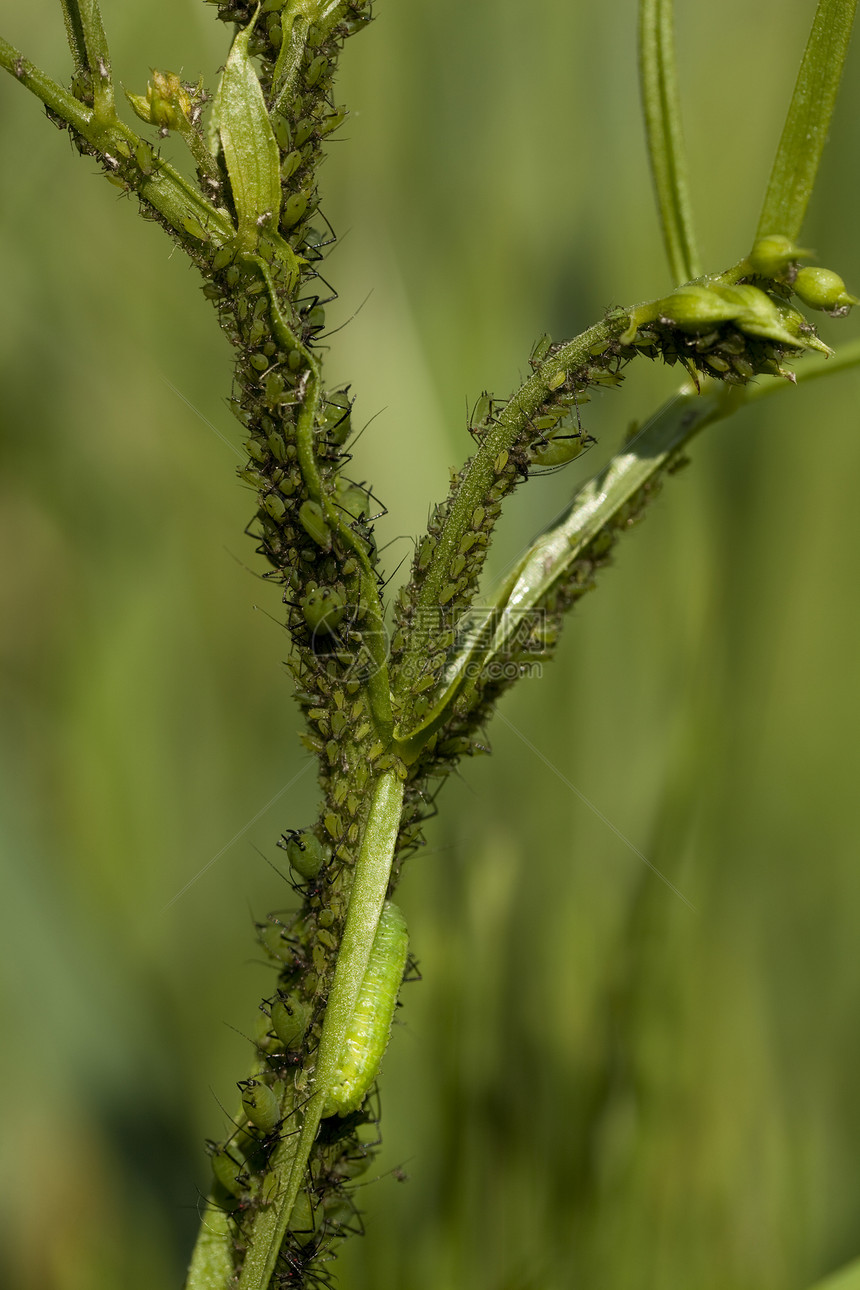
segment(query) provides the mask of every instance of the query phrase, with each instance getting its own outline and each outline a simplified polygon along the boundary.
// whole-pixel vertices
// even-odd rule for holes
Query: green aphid
[[[306,1191],[301,1191],[297,1197],[290,1216],[288,1230],[300,1245],[307,1245],[315,1238],[318,1218],[309,1195]]]
[[[555,468],[566,464],[574,460],[579,456],[590,441],[583,435],[575,434],[567,435],[557,434],[548,440],[545,444],[541,444],[532,449],[530,456],[532,465],[538,468]]]
[[[536,367],[540,365],[546,357],[552,345],[552,338],[548,333],[544,333],[535,343],[530,354],[530,363],[532,367]]]
[[[347,606],[345,596],[335,588],[317,587],[310,590],[299,602],[304,619],[312,634],[329,635],[334,633],[345,617]]]
[[[259,939],[265,950],[274,958],[282,962],[292,962],[295,956],[293,948],[288,937],[287,930],[283,925],[275,921],[267,921],[266,923],[258,925]]]
[[[280,1101],[271,1087],[256,1080],[250,1079],[241,1083],[243,1109],[253,1125],[265,1134],[272,1134],[280,1122]]]
[[[300,1048],[309,1024],[311,1013],[311,1006],[296,996],[292,995],[278,998],[272,1005],[270,1014],[272,1027],[277,1038],[288,1051]]]
[[[407,957],[408,937],[405,920],[400,910],[392,902],[386,902],[383,907],[364,977],[360,986],[353,1015],[339,1058],[335,1078],[326,1093],[322,1116],[347,1115],[360,1107],[378,1074],[387,1044]]]
[[[235,1160],[225,1148],[210,1140],[205,1143],[210,1159],[213,1175],[217,1182],[229,1193],[235,1197],[240,1197],[247,1188],[248,1180],[247,1174],[243,1172],[242,1166]]]
[[[291,867],[302,879],[311,880],[317,876],[328,857],[328,850],[310,830],[288,834],[286,845],[287,856]]]
[[[331,531],[325,517],[322,505],[312,500],[306,500],[299,509],[299,520],[309,537],[325,551],[331,550]]]

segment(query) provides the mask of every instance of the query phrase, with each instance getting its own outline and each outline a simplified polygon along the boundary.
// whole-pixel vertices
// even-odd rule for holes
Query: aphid
[[[281,995],[271,1006],[270,1015],[273,1029],[277,1037],[286,1049],[293,1049],[300,1047],[309,1023],[311,1012],[310,1006],[294,995]]]
[[[217,1182],[228,1192],[235,1197],[240,1197],[247,1187],[248,1181],[248,1175],[243,1171],[242,1167],[230,1154],[225,1148],[211,1140],[206,1140],[205,1147],[209,1155],[213,1174]]]
[[[548,354],[552,344],[552,339],[548,333],[544,333],[535,343],[530,354],[530,365],[534,368],[538,367]]]
[[[322,1116],[346,1116],[361,1106],[378,1073],[388,1041],[397,997],[407,958],[408,938],[405,920],[399,908],[389,901],[383,907],[366,970],[358,995],[350,1027],[341,1052],[335,1078],[327,1092]]]
[[[346,600],[344,595],[335,588],[317,587],[311,589],[299,602],[304,619],[312,633],[326,636],[332,634],[342,622],[346,612]]]
[[[326,521],[322,505],[309,499],[303,503],[299,510],[299,520],[305,530],[315,543],[327,551],[331,549],[331,531]]]
[[[242,1103],[249,1120],[264,1134],[272,1134],[281,1120],[279,1099],[269,1086],[253,1079],[240,1082],[239,1086],[242,1091]]]

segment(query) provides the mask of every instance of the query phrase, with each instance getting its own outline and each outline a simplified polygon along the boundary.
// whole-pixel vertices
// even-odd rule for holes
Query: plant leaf
[[[773,166],[757,230],[757,238],[778,233],[795,241],[799,236],[827,137],[853,25],[857,0],[819,0]]]
[[[214,118],[220,138],[231,186],[238,224],[237,241],[241,250],[253,251],[258,241],[260,224],[267,221],[277,229],[281,197],[278,147],[269,118],[260,84],[249,55],[249,42],[254,22],[237,34],[231,49],[213,105]]]
[[[810,1290],[860,1290],[860,1258],[825,1279],[816,1283]]]
[[[675,60],[672,0],[640,0],[639,21],[639,60],[641,91],[648,150],[659,214],[669,264],[676,284],[698,277],[701,272],[688,191],[686,157],[683,140]]]

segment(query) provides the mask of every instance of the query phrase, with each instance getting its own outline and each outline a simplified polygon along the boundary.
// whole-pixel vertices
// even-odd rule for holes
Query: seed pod
[[[721,323],[731,321],[737,317],[740,308],[712,288],[695,284],[691,284],[680,288],[656,304],[659,317],[686,332],[696,333],[709,331]]]
[[[311,880],[316,877],[328,857],[328,851],[313,833],[309,830],[302,832],[295,832],[289,836],[286,845],[287,856],[291,867],[305,880]]]
[[[299,510],[299,520],[306,532],[323,550],[327,551],[331,550],[331,532],[325,518],[322,506],[316,502],[309,500],[302,504]]]
[[[797,343],[831,356],[835,352],[819,338],[812,326],[799,311],[787,305],[780,305],[779,310],[783,326],[794,336],[798,338]]]
[[[749,284],[715,287],[714,291],[732,307],[736,310],[735,322],[739,330],[748,335],[769,339],[780,344],[793,347],[806,347],[806,341],[793,335],[785,327],[778,307],[771,297],[756,287]]]
[[[793,289],[800,299],[810,308],[832,312],[844,312],[858,303],[858,299],[848,293],[842,278],[833,271],[819,267],[806,267],[798,271],[793,284]]]
[[[789,238],[780,234],[772,234],[757,240],[748,258],[749,265],[755,274],[765,277],[776,278],[782,276],[792,263],[799,259],[809,257],[813,252],[799,247]]]
[[[280,1104],[277,1096],[269,1086],[256,1080],[250,1079],[241,1083],[243,1107],[250,1121],[265,1134],[273,1133],[280,1121]]]
[[[268,218],[275,227],[278,223],[281,199],[279,150],[266,107],[261,87],[249,54],[249,43],[254,22],[238,33],[232,45],[212,107],[212,124],[220,136],[238,222],[237,243],[242,250],[252,251],[257,247],[260,223]]]
[[[279,997],[272,1005],[270,1014],[273,1029],[277,1037],[287,1050],[291,1050],[299,1048],[307,1030],[311,1013],[310,1005],[302,1001],[296,996]]]
[[[358,995],[351,1023],[342,1048],[334,1081],[327,1091],[322,1116],[347,1115],[361,1106],[378,1073],[389,1037],[394,1011],[407,957],[408,938],[405,920],[400,910],[389,901],[383,907],[366,970]]]

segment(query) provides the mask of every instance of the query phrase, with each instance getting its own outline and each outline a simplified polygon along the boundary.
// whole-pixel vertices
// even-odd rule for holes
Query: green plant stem
[[[698,277],[701,271],[689,198],[686,159],[683,138],[675,56],[672,0],[640,0],[639,21],[639,52],[641,92],[648,150],[664,242],[672,274],[676,284]]]
[[[263,1203],[250,1230],[250,1238],[238,1285],[243,1290],[264,1290],[269,1283],[304,1176],[328,1090],[336,1077],[338,1062],[367,966],[382,907],[387,893],[403,803],[404,783],[396,767],[379,776],[372,787],[370,804],[354,874],[348,909],[317,1051],[311,1094],[303,1102],[297,1094],[294,1115],[301,1122],[300,1132],[285,1132],[269,1164]],[[191,1263],[186,1290],[226,1290],[233,1276],[232,1233],[220,1211],[210,1202]]]
[[[107,122],[46,75],[6,41],[0,37],[0,64],[45,104],[51,114],[61,119],[94,150],[108,167],[117,166],[119,158],[136,150],[144,142],[135,132],[116,118]],[[169,227],[186,249],[191,251],[200,246],[200,237],[189,232],[189,225],[201,228],[216,242],[226,242],[235,232],[228,218],[208,203],[172,166],[158,158],[156,166],[149,175],[137,170],[129,182],[142,200],[150,206]]]
[[[828,134],[854,21],[857,0],[819,0],[771,173],[758,226],[757,237],[781,233],[794,241],[799,237]]]
[[[628,323],[629,312],[618,310],[560,348],[510,398],[497,422],[482,440],[478,450],[466,466],[461,484],[448,513],[421,587],[417,603],[418,612],[434,611],[441,604],[448,568],[471,521],[474,510],[484,501],[495,475],[495,464],[502,454],[508,452],[551,392],[553,379],[560,373],[578,369],[587,362],[593,347],[609,341],[623,332]],[[411,759],[417,747],[411,743],[416,731],[409,726],[408,696],[413,677],[419,670],[421,654],[427,648],[421,632],[415,632],[407,643],[395,688],[396,695],[404,706],[400,724],[394,729],[399,751]]]
[[[387,890],[401,816],[404,787],[396,768],[382,775],[373,787],[370,809],[356,866],[345,926],[326,1009],[315,1066],[312,1095],[304,1107],[301,1134],[284,1137],[270,1165],[273,1202],[261,1212],[253,1226],[238,1285],[240,1290],[265,1290],[274,1269],[317,1131],[327,1092],[336,1075],[338,1061],[366,969]]]
[[[453,658],[439,685],[445,699],[433,711],[433,719],[415,740],[414,755],[438,727],[448,719],[455,699],[467,705],[478,681],[478,662],[482,669],[514,640],[523,621],[549,598],[587,548],[642,489],[662,474],[699,432],[749,404],[792,389],[792,383],[782,378],[766,378],[743,387],[728,387],[713,382],[699,393],[688,386],[656,412],[622,453],[614,457],[602,472],[580,489],[563,515],[531,544],[493,598],[486,626],[469,646]],[[830,358],[817,357],[806,360],[796,373],[797,385],[860,367],[860,339],[847,345]]]

